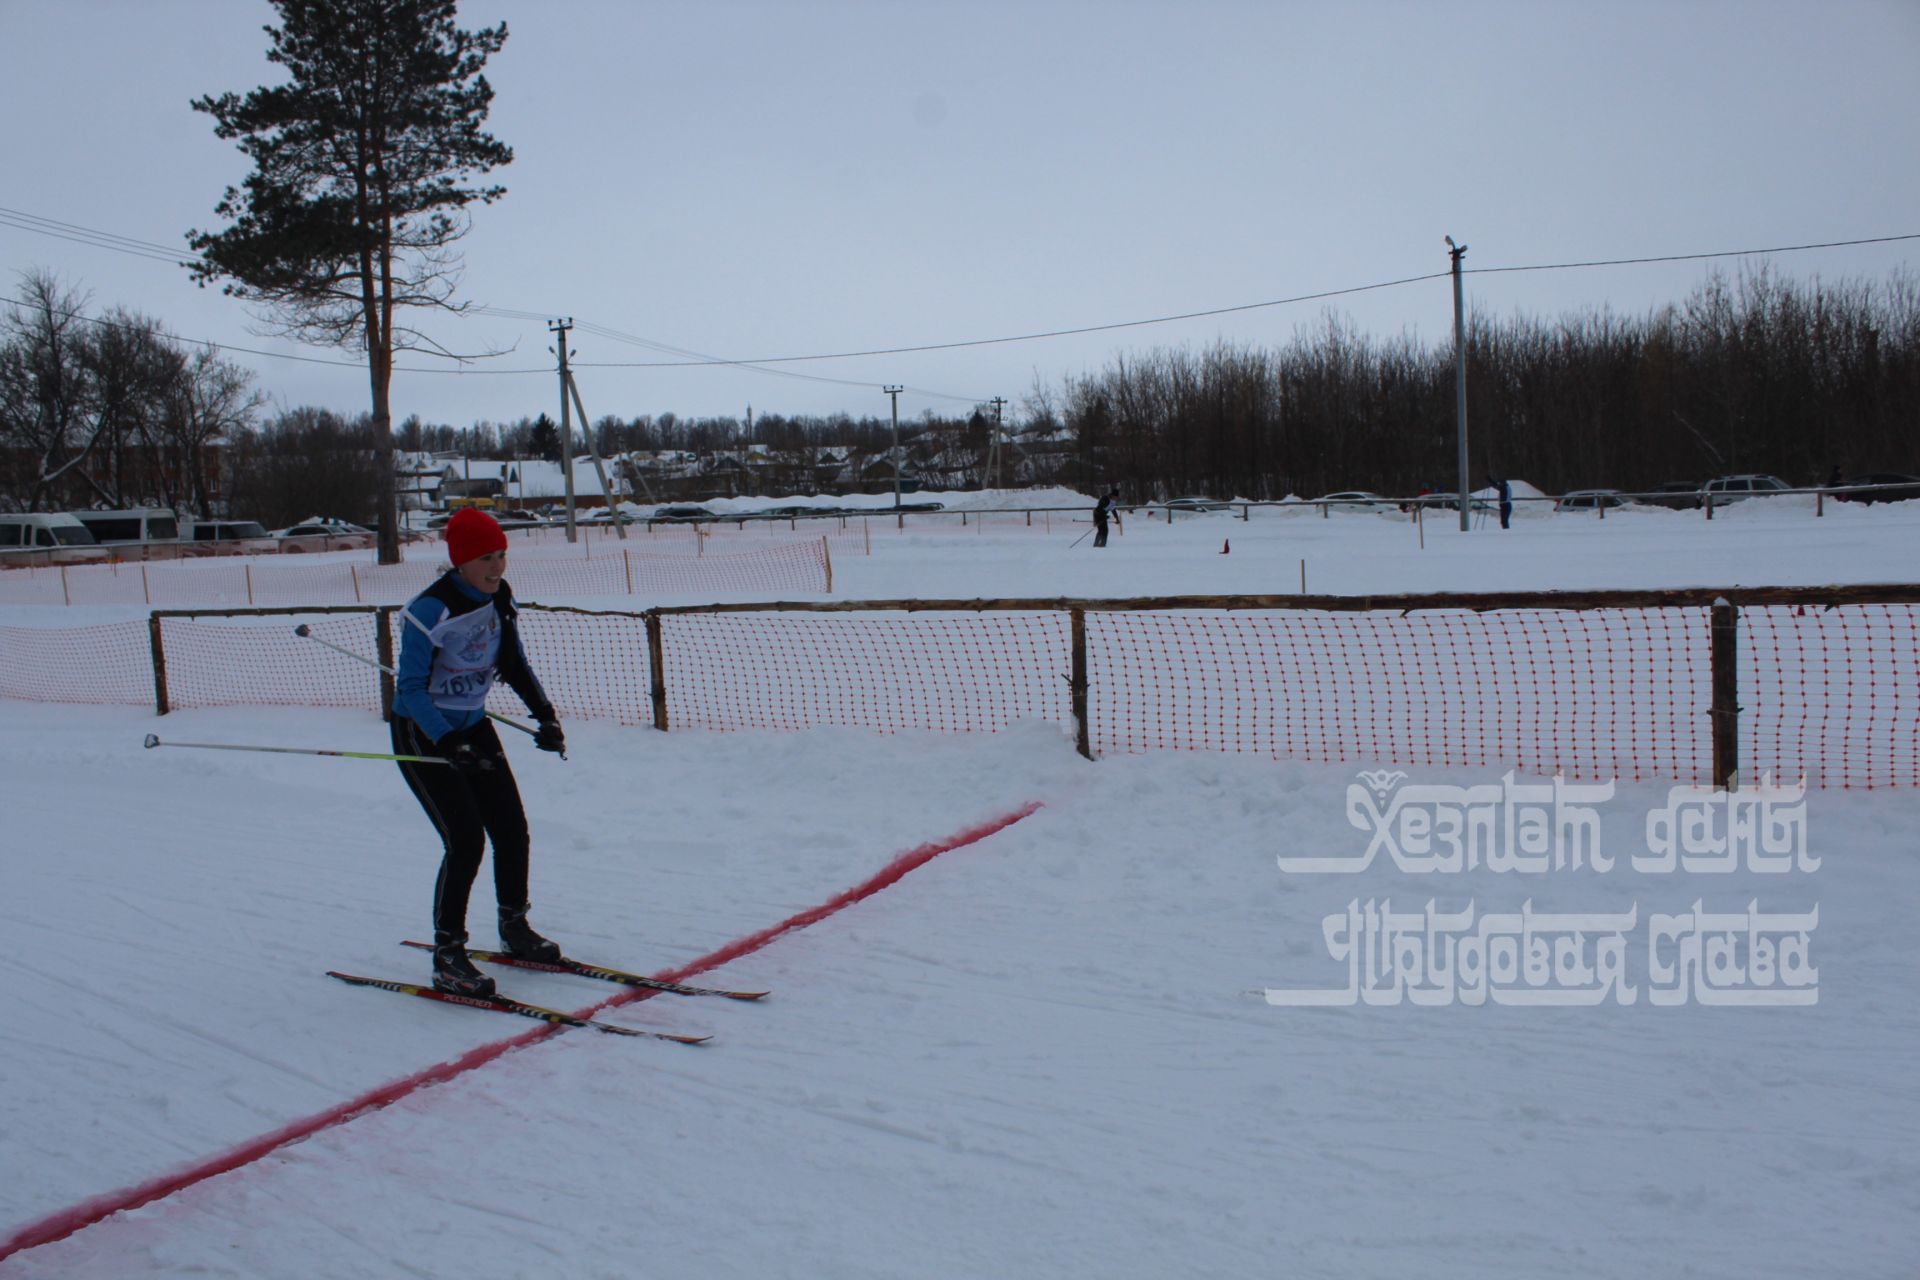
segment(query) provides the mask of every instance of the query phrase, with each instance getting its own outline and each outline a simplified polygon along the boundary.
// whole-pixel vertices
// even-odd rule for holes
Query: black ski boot
[[[433,988],[451,994],[485,999],[494,997],[496,991],[494,979],[476,969],[466,951],[467,936],[463,933],[456,934],[436,931],[433,955]]]
[[[505,950],[517,958],[542,963],[555,963],[561,959],[562,953],[559,945],[536,932],[527,922],[528,906],[524,904],[516,908],[500,907],[499,912],[499,934]]]

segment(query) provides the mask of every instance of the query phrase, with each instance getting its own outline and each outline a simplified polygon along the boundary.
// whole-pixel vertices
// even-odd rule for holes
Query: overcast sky
[[[490,130],[516,150],[503,201],[476,211],[462,296],[491,307],[563,317],[704,357],[741,360],[988,340],[1261,303],[1446,271],[1445,234],[1469,245],[1468,269],[1736,250],[1920,233],[1920,4],[1913,0],[1717,0],[1390,2],[1134,2],[462,0],[463,26],[508,22],[510,39],[487,70],[497,94]],[[0,0],[1,208],[169,247],[219,223],[213,206],[248,167],[189,99],[273,81],[262,28],[275,14],[260,0]],[[903,419],[1004,395],[1017,418],[1031,390],[1159,346],[1281,343],[1335,311],[1366,332],[1445,340],[1451,327],[1451,286],[1438,279],[1365,293],[1073,336],[749,369],[613,367],[687,358],[584,330],[574,335],[579,387],[590,414],[886,413],[882,384],[904,384]],[[351,355],[261,336],[262,322],[176,266],[22,230],[0,213],[0,262],[10,294],[22,269],[50,268],[93,300],[149,313],[180,337],[336,361]],[[426,324],[449,348],[512,350],[463,374],[402,372],[394,412],[457,425],[558,410],[549,337],[542,322],[470,315]],[[1720,261],[1467,276],[1468,306],[1500,315],[1609,307],[1634,315],[1688,293]],[[365,370],[234,352],[277,403],[367,409]],[[1777,255],[1774,268],[1796,278],[1883,277],[1920,257],[1919,241]],[[446,366],[415,354],[408,369]]]

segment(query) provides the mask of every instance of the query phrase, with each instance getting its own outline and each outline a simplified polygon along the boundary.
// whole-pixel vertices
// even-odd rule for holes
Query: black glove
[[[492,760],[477,748],[466,730],[453,730],[441,738],[435,743],[441,754],[456,771],[472,782],[483,777],[492,770]]]
[[[565,737],[557,716],[549,710],[547,714],[539,718],[537,731],[534,737],[534,743],[537,748],[546,751],[564,754],[566,746]]]

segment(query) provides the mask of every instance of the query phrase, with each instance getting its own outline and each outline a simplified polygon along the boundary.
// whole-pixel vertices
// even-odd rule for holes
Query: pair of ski
[[[358,976],[330,970],[328,975],[350,984],[490,1011],[509,1013],[564,1026],[588,1027],[608,1033],[657,1039],[686,1044],[705,1043],[711,1036],[654,1031],[597,1021],[498,995],[487,997],[468,996],[440,991],[430,986],[398,980]],[[467,953],[477,960],[535,971],[572,974],[639,988],[689,996],[711,996],[744,1001],[759,1000],[767,991],[744,991],[687,985],[564,958],[552,963],[524,959],[507,953],[470,948]],[[431,944],[409,940],[402,945],[431,951]]]

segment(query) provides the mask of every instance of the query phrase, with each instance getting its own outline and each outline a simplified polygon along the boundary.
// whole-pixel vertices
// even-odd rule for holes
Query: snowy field
[[[1909,1080],[1920,1046],[1909,907],[1920,902],[1914,792],[1808,793],[1796,863],[1781,871],[1636,868],[1669,788],[1623,782],[1591,807],[1598,837],[1579,868],[1409,871],[1384,852],[1355,874],[1281,869],[1280,858],[1361,859],[1374,835],[1353,819],[1358,769],[1174,752],[1083,761],[1057,727],[1030,725],[993,736],[661,733],[579,720],[565,762],[509,742],[534,833],[534,920],[580,958],[649,972],[673,969],[834,897],[902,854],[1039,803],[1032,815],[943,854],[876,895],[698,979],[774,991],[758,1005],[662,997],[603,1011],[611,1022],[714,1034],[702,1047],[564,1031],[57,1241],[0,1257],[3,1280],[150,1277],[892,1277],[1913,1276],[1920,1253],[1920,1123]],[[385,727],[363,712],[239,708],[178,712],[0,702],[7,837],[0,916],[0,1240],[87,1200],[170,1174],[535,1025],[333,983],[327,968],[424,980],[425,958],[396,944],[424,932],[438,843],[390,765],[292,756],[140,748],[141,736],[384,751]],[[911,525],[836,563],[835,595],[879,598],[1262,592],[1320,592],[1911,581],[1920,511],[1777,501],[1720,512],[1524,517],[1470,534],[1363,514],[1133,519],[1103,552],[1053,532]],[[1420,914],[1431,899],[1440,913],[1632,915],[1624,983],[1590,1006],[1337,999],[1349,972],[1328,941],[1351,904]],[[1801,1004],[1715,1005],[1706,984],[1663,986],[1647,953],[1654,917],[1688,917],[1702,913],[1796,917],[1769,953],[1783,974],[1794,935],[1807,940],[1817,982],[1766,987]],[[599,983],[502,970],[503,988],[533,1002],[581,1011],[614,993]],[[0,624],[69,627],[141,610],[14,606]],[[1402,788],[1502,787],[1500,771],[1421,771]],[[1324,1008],[1272,1003],[1266,994],[1332,989]],[[471,919],[484,946],[490,895],[484,870]]]

